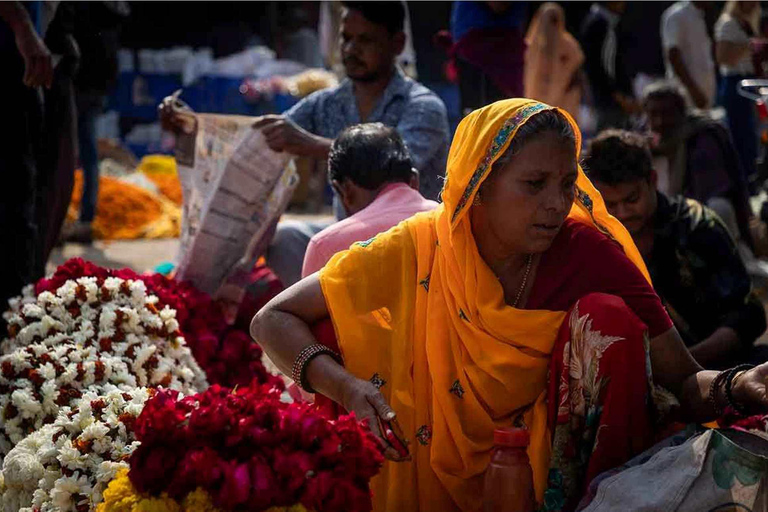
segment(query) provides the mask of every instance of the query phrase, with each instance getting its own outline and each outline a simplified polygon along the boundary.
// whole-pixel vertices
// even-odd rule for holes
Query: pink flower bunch
[[[189,282],[179,282],[159,274],[141,275],[130,269],[113,270],[104,268],[79,258],[72,258],[59,267],[51,277],[42,279],[35,285],[35,295],[48,291],[54,292],[67,281],[81,277],[96,277],[100,286],[108,276],[143,281],[147,287],[148,292],[158,297],[161,308],[166,305],[175,310],[180,329],[195,358],[206,374],[209,382],[229,387],[249,385],[253,382],[284,388],[284,380],[270,374],[261,362],[262,350],[250,337],[248,333],[227,325],[220,307],[206,294],[198,290]]]
[[[177,501],[198,488],[205,490],[213,499],[216,506],[227,511],[262,511],[274,506],[288,506],[298,503],[315,512],[338,511],[370,511],[372,507],[369,480],[380,471],[383,460],[378,443],[369,429],[350,415],[331,422],[310,405],[281,403],[279,392],[267,386],[250,386],[230,391],[215,384],[204,393],[182,398],[174,391],[160,391],[147,402],[133,429],[141,444],[131,457],[129,479],[139,492],[157,496],[164,492]]]

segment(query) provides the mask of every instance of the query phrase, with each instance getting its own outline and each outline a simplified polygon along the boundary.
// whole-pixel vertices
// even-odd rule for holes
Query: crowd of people
[[[476,510],[495,428],[522,423],[531,433],[530,455],[537,499],[557,510],[573,510],[592,478],[646,450],[660,436],[662,422],[716,420],[727,407],[742,413],[767,411],[768,350],[754,343],[766,330],[766,311],[754,291],[749,265],[760,253],[750,196],[761,188],[755,104],[739,94],[739,81],[761,75],[759,3],[728,2],[713,28],[708,25],[714,2],[676,2],[658,20],[666,77],[647,81],[640,95],[626,73],[617,33],[627,2],[595,2],[575,35],[568,32],[564,8],[554,3],[542,4],[528,23],[520,2],[455,2],[447,50],[458,77],[464,116],[452,138],[446,108],[437,94],[404,73],[396,63],[406,44],[406,5],[400,2],[344,2],[339,29],[340,54],[346,78],[336,87],[311,94],[282,115],[262,116],[255,124],[273,150],[324,161],[334,196],[334,222],[280,222],[265,257],[286,288],[254,317],[250,332],[276,365],[323,408],[353,411],[383,437],[379,420],[397,420],[414,443],[407,459],[390,446],[385,453],[390,460],[373,483],[375,510]],[[14,37],[19,52],[13,94],[35,105],[40,99],[28,86],[51,85],[51,75],[24,45],[41,45],[27,13],[2,6],[3,37]],[[32,278],[7,270],[38,261],[21,259],[27,249],[20,243],[7,253],[2,292],[11,295]],[[187,138],[172,97],[158,107],[164,127]],[[29,204],[7,187],[2,216],[22,219]],[[591,140],[582,140],[585,102],[592,106],[596,130]],[[4,227],[19,240],[38,240],[28,223]],[[26,174],[19,172],[17,190],[32,189]],[[86,107],[83,139],[90,140]],[[31,168],[22,155],[18,169]],[[93,214],[85,205],[83,219]]]

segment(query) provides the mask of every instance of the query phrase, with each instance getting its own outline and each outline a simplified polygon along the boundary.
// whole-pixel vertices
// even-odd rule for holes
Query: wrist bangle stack
[[[726,370],[718,373],[716,377],[712,381],[709,388],[708,398],[715,413],[718,417],[722,416],[723,412],[722,408],[718,406],[717,401],[717,390],[723,386],[728,376],[728,370]]]
[[[306,376],[306,371],[311,361],[316,357],[325,354],[331,356],[337,363],[342,364],[341,358],[336,352],[324,345],[318,343],[306,347],[299,353],[294,362],[292,369],[292,378],[300,388],[309,393],[315,393],[315,390],[308,384]]]
[[[720,372],[712,381],[709,390],[708,398],[715,412],[718,417],[722,416],[724,411],[717,403],[717,394],[719,389],[722,389],[727,406],[731,408],[737,413],[741,415],[747,415],[746,409],[733,398],[733,386],[734,382],[741,372],[751,369],[755,365],[743,364]]]
[[[754,365],[747,364],[743,364],[728,370],[728,377],[725,384],[725,394],[728,405],[736,411],[739,415],[746,416],[748,414],[744,407],[735,400],[733,396],[733,384],[737,376],[742,372],[754,368]]]

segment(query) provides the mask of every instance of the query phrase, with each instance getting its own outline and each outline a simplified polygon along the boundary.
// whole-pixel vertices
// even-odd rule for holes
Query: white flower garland
[[[155,307],[159,299],[147,293],[144,282],[109,277],[100,288],[94,278],[84,277],[66,282],[54,293],[44,292],[35,298],[28,287],[23,296],[10,301],[11,310],[4,314],[10,336],[0,346],[0,391],[0,459],[28,434],[54,421],[60,409],[81,397],[86,390],[101,392],[114,386],[127,391],[140,387],[163,387],[176,389],[186,394],[204,390],[207,386],[204,374],[194,359],[180,332],[174,310],[167,307],[160,311]]]
[[[138,445],[132,430],[133,421],[138,417],[152,392],[145,387],[126,392],[111,386],[112,390],[102,395],[88,391],[70,407],[62,408],[55,422],[44,426],[21,441],[6,456],[0,476],[0,502],[3,512],[59,512],[93,510],[102,500],[102,494],[119,469],[128,467],[127,460]]]

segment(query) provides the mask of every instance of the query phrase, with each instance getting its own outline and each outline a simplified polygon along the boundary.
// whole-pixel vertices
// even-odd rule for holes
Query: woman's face
[[[531,138],[505,166],[492,172],[480,189],[480,204],[473,206],[472,215],[472,224],[475,238],[497,246],[493,252],[518,253],[526,254],[544,252],[549,248],[568,214],[574,199],[578,169],[574,144],[553,132],[545,132]],[[477,229],[486,231],[478,236]]]

